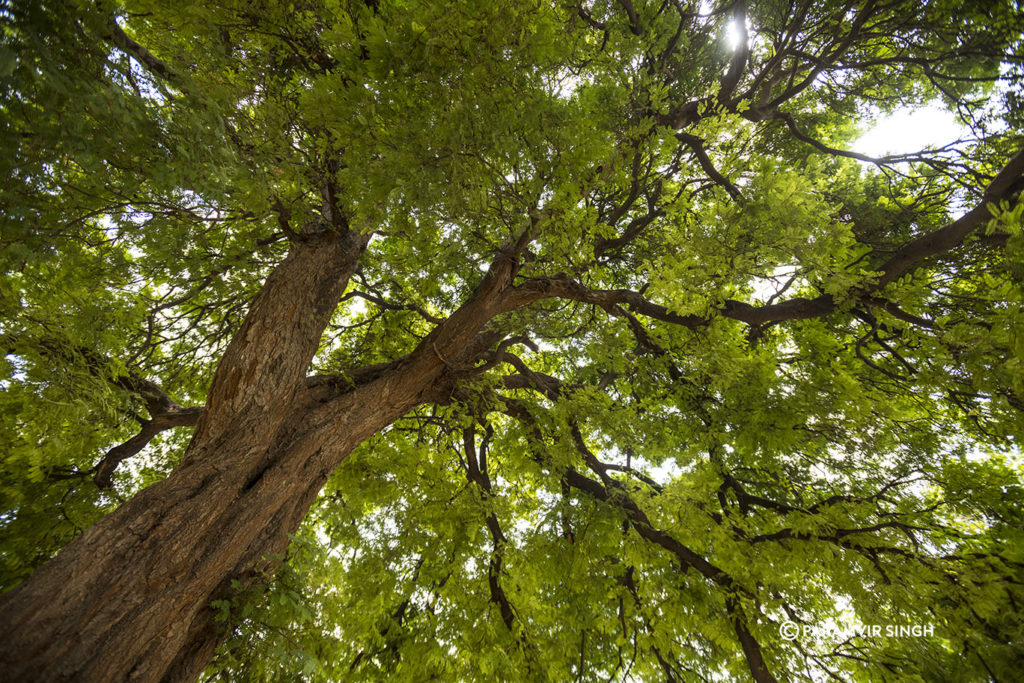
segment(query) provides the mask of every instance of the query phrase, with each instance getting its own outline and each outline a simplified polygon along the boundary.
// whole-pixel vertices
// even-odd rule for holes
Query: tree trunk
[[[322,333],[369,238],[348,232],[305,238],[271,274],[217,368],[204,410],[181,465],[166,479],[147,488],[78,537],[24,583],[0,598],[0,678],[14,681],[192,681],[203,671],[222,635],[209,603],[230,595],[232,580],[250,581],[271,570],[332,470],[361,442],[425,400],[438,397],[468,370],[465,364],[494,340],[478,333],[494,315],[539,297],[508,297],[516,260],[501,254],[470,298],[408,354],[373,380],[354,389],[325,392],[306,383],[306,374]]]
[[[252,577],[261,558],[280,554],[332,468],[364,438],[380,428],[380,417],[361,411],[328,445],[320,433],[302,433],[303,411],[309,403],[304,379],[322,333],[368,240],[367,236],[346,232],[305,237],[269,277],[217,368],[205,409],[181,464],[168,478],[144,490],[82,534],[25,582],[4,596],[0,605],[0,678],[7,680],[144,681],[195,679],[209,659],[220,636],[209,601],[228,595],[232,580]]]

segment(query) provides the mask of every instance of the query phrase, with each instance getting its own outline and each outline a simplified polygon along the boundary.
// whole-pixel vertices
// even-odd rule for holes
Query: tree
[[[520,3],[325,0],[109,5],[53,0],[2,7],[3,318],[2,639],[3,676],[9,680],[240,679],[394,680],[1011,680],[1020,666],[1024,564],[1020,439],[1024,431],[1024,214],[1021,98],[1024,12],[1002,0]],[[857,134],[885,111],[940,101],[964,126],[963,138],[914,153],[872,158],[855,151]],[[927,626],[920,638],[809,632],[787,641],[784,623]]]

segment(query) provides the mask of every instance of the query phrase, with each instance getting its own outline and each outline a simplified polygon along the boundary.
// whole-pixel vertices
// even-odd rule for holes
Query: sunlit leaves
[[[872,166],[821,149],[844,148],[873,113],[940,98],[969,121],[1001,77],[1008,103],[1019,89],[1020,12],[1009,3],[746,3],[750,55],[732,96],[722,93],[733,8],[666,3],[310,2],[132,3],[108,10],[30,3],[2,13],[3,278],[0,287],[3,586],[16,583],[121,498],[165,476],[180,458],[189,433],[168,434],[118,471],[112,491],[100,492],[88,478],[98,458],[147,419],[142,401],[118,379],[132,372],[157,382],[184,404],[201,406],[215,365],[269,271],[306,232],[349,226],[374,235],[322,341],[311,372],[334,375],[401,359],[469,298],[500,250],[527,234],[511,289],[534,278],[569,277],[593,291],[629,290],[689,322],[553,298],[493,318],[485,332],[508,343],[472,359],[437,358],[465,380],[444,400],[417,409],[375,435],[338,468],[299,530],[280,572],[214,605],[228,634],[209,675],[241,680],[575,680],[742,679],[750,671],[737,637],[737,622],[757,639],[777,676],[872,681],[896,667],[910,680],[1006,675],[1018,652],[1021,544],[1019,439],[1024,391],[1021,208],[1007,205],[960,248],[924,260],[882,289],[874,286],[887,259],[908,241],[940,229],[974,201],[1020,143],[1019,119],[970,123],[978,139],[906,162]],[[934,623],[935,639],[807,643],[810,654],[777,637],[783,620]],[[722,314],[728,307],[820,299],[836,303],[826,314],[750,326]],[[152,58],[112,43],[116,24]],[[711,564],[715,572],[680,559],[673,541]]]

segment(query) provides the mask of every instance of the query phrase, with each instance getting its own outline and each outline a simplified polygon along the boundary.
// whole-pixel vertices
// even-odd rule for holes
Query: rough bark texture
[[[221,636],[209,602],[230,594],[231,580],[247,581],[274,567],[273,556],[280,555],[330,473],[358,444],[424,400],[432,398],[466,369],[466,351],[475,352],[481,328],[502,309],[504,295],[513,280],[515,258],[500,256],[473,295],[408,356],[375,371],[353,389],[344,382],[311,382],[305,377],[320,338],[368,239],[364,236],[347,232],[304,238],[270,276],[219,365],[183,463],[166,479],[144,490],[78,538],[0,602],[0,679],[24,681],[195,680],[209,660]]]
[[[242,327],[229,346],[212,383],[208,401],[181,466],[165,480],[146,489],[81,535],[23,584],[3,597],[0,607],[0,676],[5,680],[65,680],[90,681],[194,679],[211,656],[219,635],[208,602],[226,593],[232,579],[251,576],[256,560],[285,551],[287,540],[327,475],[319,461],[317,444],[296,434],[306,391],[305,375],[323,330],[367,241],[366,235],[324,233],[301,241],[268,279]],[[332,443],[331,460],[338,462],[374,427],[353,426]]]

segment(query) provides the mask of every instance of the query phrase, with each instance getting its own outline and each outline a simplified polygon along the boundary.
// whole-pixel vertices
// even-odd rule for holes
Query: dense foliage
[[[0,230],[0,373],[0,586],[17,586],[85,528],[177,467],[221,356],[271,269],[312,233],[344,227],[373,235],[322,339],[309,376],[353,386],[394,367],[472,296],[489,268],[510,259],[522,302],[504,305],[459,358],[436,353],[448,369],[444,389],[364,442],[333,472],[276,572],[215,603],[227,635],[207,674],[222,680],[708,680],[1009,681],[1024,662],[1024,461],[1024,251],[1022,185],[1024,11],[1013,2],[997,0],[460,2],[324,0],[192,3],[133,0],[122,5],[37,1],[0,5]],[[955,113],[964,135],[915,153],[874,159],[857,153],[855,140],[882,113],[931,102]],[[779,635],[783,622],[811,625],[927,625],[928,636]]]

